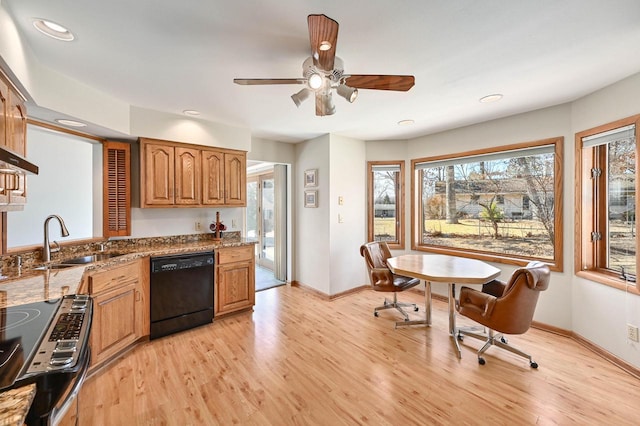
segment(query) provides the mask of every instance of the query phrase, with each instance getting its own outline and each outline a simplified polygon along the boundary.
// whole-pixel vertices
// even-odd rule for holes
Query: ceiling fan
[[[303,84],[307,86],[291,96],[297,107],[313,93],[315,97],[316,111],[317,116],[331,115],[335,113],[335,107],[332,100],[332,89],[351,103],[356,99],[359,89],[370,89],[400,91],[407,91],[413,87],[415,80],[414,76],[404,75],[380,75],[344,74],[344,68],[342,60],[335,55],[339,25],[336,21],[324,15],[308,15],[308,22],[311,51],[311,56],[304,61],[302,66],[303,70],[303,78],[251,79],[235,78],[234,83],[242,85]]]

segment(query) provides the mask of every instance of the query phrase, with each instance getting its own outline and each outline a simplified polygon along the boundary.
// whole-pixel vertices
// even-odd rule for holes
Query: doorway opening
[[[256,271],[256,291],[286,284],[287,260],[286,251],[287,241],[287,166],[270,163],[258,162],[249,162],[247,173],[247,205],[245,223],[245,234],[249,238],[254,238],[259,242],[255,245]]]

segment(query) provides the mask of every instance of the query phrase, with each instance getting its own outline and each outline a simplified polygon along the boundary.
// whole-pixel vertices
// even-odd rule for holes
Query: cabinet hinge
[[[591,241],[593,242],[600,241],[602,238],[602,236],[600,232],[593,231],[595,232],[591,232]]]
[[[592,168],[591,171],[591,175],[592,179],[596,179],[600,177],[602,174],[602,170],[599,168]]]

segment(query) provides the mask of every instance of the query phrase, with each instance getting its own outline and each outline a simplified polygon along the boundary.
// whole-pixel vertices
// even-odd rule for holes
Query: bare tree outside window
[[[442,251],[458,250],[498,255],[502,258],[539,259],[552,263],[555,259],[557,246],[555,207],[561,195],[557,189],[561,187],[557,181],[556,144],[561,143],[561,138],[534,143],[509,146],[503,151],[463,153],[455,157],[430,161],[426,159],[413,160],[415,176],[419,181],[421,209],[417,213],[418,220],[415,237],[418,249]]]
[[[369,241],[386,241],[391,248],[403,248],[403,228],[402,206],[404,202],[403,187],[404,162],[369,162],[368,166],[369,170]]]

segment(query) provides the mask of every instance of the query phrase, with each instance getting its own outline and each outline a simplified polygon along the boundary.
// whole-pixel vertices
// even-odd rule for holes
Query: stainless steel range
[[[91,328],[92,302],[87,295],[71,295],[58,299],[9,307],[0,309],[0,391],[19,387],[36,382],[37,392],[27,418],[27,425],[50,424],[57,410],[63,406],[65,401],[72,398],[79,388],[88,368],[90,357],[88,336]]]

